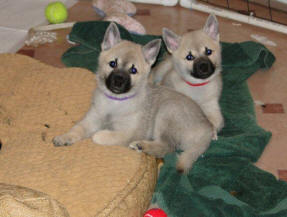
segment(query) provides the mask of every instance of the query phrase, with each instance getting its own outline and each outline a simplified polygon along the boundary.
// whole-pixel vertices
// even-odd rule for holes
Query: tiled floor
[[[286,177],[287,161],[287,102],[287,35],[252,26],[246,24],[238,25],[234,25],[236,22],[218,17],[220,24],[221,40],[228,42],[239,42],[249,40],[255,40],[250,37],[251,34],[256,34],[267,37],[276,43],[277,47],[267,46],[274,54],[277,60],[272,68],[267,71],[259,71],[248,80],[248,83],[254,100],[260,101],[267,104],[280,104],[278,105],[268,105],[264,108],[258,105],[256,109],[259,125],[268,130],[272,131],[273,136],[269,144],[257,164],[262,169],[272,172],[275,176],[279,177],[279,170],[282,178]],[[145,26],[148,34],[161,34],[162,27],[167,27],[179,34],[183,33],[189,30],[201,28],[207,18],[207,14],[194,11],[178,6],[172,7],[166,7],[158,5],[136,4],[141,13],[134,17]],[[66,36],[70,30],[58,30],[58,40],[52,44],[42,45],[35,49],[28,47],[24,47],[25,52],[46,63],[56,66],[63,67],[60,58],[64,51],[71,46],[66,41]],[[92,8],[91,1],[86,0],[79,2],[70,9],[69,17],[69,21],[75,21],[98,20],[99,18]],[[274,109],[279,112],[271,113]]]

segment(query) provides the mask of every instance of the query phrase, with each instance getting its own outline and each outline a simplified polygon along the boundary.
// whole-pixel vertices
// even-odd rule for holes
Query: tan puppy
[[[107,29],[102,46],[102,51],[99,58],[99,66],[96,74],[97,82],[97,87],[94,93],[90,109],[82,120],[81,120],[65,134],[58,136],[53,139],[53,143],[57,146],[70,145],[82,139],[91,137],[95,143],[103,145],[123,145],[146,153],[158,157],[163,157],[167,153],[179,149],[183,151],[179,157],[177,165],[177,169],[182,172],[186,172],[191,168],[193,163],[208,147],[212,137],[212,126],[203,113],[198,105],[187,97],[171,89],[161,86],[150,86],[148,82],[148,78],[151,66],[155,61],[159,51],[161,42],[159,39],[154,40],[143,46],[127,41],[121,40],[119,30],[113,22]]]
[[[163,39],[168,50],[172,54],[167,59],[160,63],[153,71],[153,80],[167,86],[171,87],[196,101],[214,127],[214,139],[217,139],[217,133],[224,126],[224,122],[218,102],[222,91],[221,64],[221,49],[219,40],[218,21],[214,15],[210,15],[207,20],[203,29],[186,33],[182,36],[177,35],[171,31],[165,28],[163,30]]]

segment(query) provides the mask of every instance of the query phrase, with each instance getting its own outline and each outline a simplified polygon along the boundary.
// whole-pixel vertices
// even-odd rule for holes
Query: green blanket
[[[253,100],[250,94],[246,81],[253,73],[260,69],[268,69],[276,59],[263,45],[250,41],[241,43],[222,43],[223,69],[223,91],[220,103],[225,120],[225,127],[219,134],[218,141],[212,141],[209,149],[201,156],[187,175],[178,175],[175,169],[176,153],[169,154],[164,158],[165,163],[160,172],[158,181],[152,201],[166,211],[169,217],[287,217],[287,183],[276,179],[273,175],[259,169],[252,164],[258,160],[269,140],[272,135],[257,125],[254,109]],[[97,58],[100,51],[100,45],[108,23],[95,21],[91,22],[77,23],[73,28],[70,34],[70,40],[80,44],[66,51],[61,60],[68,66],[83,67],[95,71],[97,67]],[[143,36],[131,34],[120,26],[121,38],[144,44],[158,36],[145,35]],[[163,45],[158,60],[160,61],[167,48]]]

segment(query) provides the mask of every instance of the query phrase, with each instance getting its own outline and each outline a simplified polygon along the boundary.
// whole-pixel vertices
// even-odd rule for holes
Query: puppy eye
[[[208,56],[212,54],[212,50],[207,48],[206,46],[205,50],[205,54]]]
[[[110,67],[113,68],[117,67],[117,59],[113,60],[115,61],[110,61],[109,64]]]
[[[132,74],[136,74],[137,72],[137,70],[134,66],[133,64],[132,67],[130,69],[130,73]]]
[[[190,51],[189,53],[186,57],[187,60],[190,61],[195,59],[195,58],[191,53]]]

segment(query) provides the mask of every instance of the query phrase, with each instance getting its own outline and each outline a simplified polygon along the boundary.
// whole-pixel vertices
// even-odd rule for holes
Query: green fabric
[[[62,61],[66,66],[75,67],[79,67],[86,68],[94,72],[96,71],[98,63],[97,61],[101,48],[101,43],[103,39],[105,31],[109,24],[109,22],[101,21],[92,21],[88,22],[80,22],[75,24],[69,36],[69,40],[79,44],[76,46],[69,49],[64,53],[62,57]],[[121,33],[121,38],[127,40],[133,41],[143,45],[152,40],[158,38],[162,38],[159,36],[130,34],[124,27],[118,25]],[[166,51],[166,47],[162,46],[157,61],[160,61],[163,55]]]
[[[287,217],[287,183],[276,179],[273,175],[261,170],[253,165],[258,159],[271,138],[271,133],[266,131],[257,125],[253,102],[246,81],[257,70],[270,68],[276,58],[263,45],[249,41],[241,43],[222,43],[223,69],[223,90],[220,103],[225,120],[225,127],[219,134],[218,141],[212,141],[209,149],[199,158],[190,172],[186,175],[180,175],[176,172],[175,165],[177,153],[168,154],[164,159],[165,163],[161,169],[158,181],[152,201],[166,211],[169,217]],[[93,21],[94,22],[77,23],[70,34],[70,40],[79,43],[79,45],[69,49],[62,57],[63,62],[68,66],[74,66],[83,67],[95,71],[97,67],[97,58],[100,51],[100,45],[108,23]],[[143,35],[143,36],[131,34],[121,27],[120,28],[122,38],[144,44],[158,36]],[[158,60],[160,61],[167,48],[163,45]]]

